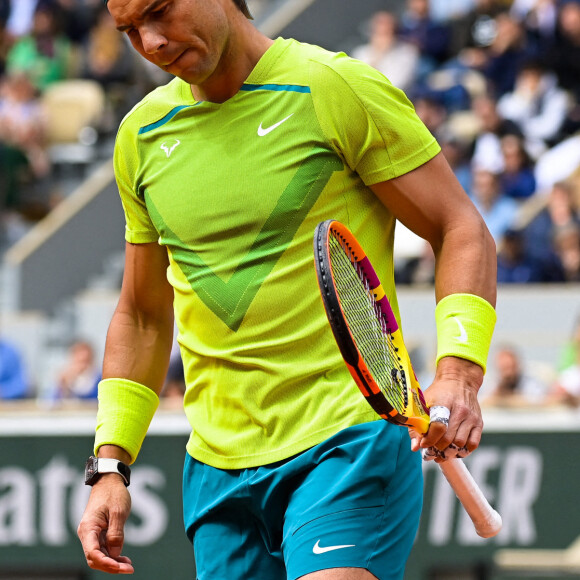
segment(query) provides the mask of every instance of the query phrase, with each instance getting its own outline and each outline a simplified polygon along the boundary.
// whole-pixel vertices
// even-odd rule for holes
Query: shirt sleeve
[[[114,159],[115,175],[126,219],[125,238],[128,243],[149,243],[158,241],[159,236],[149,216],[143,195],[140,194],[138,183],[139,157],[137,140],[138,136],[138,129],[129,117],[124,120],[120,127],[115,144]]]
[[[366,185],[371,185],[403,175],[425,163],[441,151],[438,143],[417,115],[412,104],[403,92],[391,84],[385,76],[370,66],[340,53],[335,56],[334,61],[328,64],[312,61],[310,65],[311,87],[316,114],[326,136],[347,165],[359,174]]]

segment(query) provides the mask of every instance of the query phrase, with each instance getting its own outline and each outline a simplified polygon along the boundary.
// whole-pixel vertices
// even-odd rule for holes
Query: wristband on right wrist
[[[469,360],[479,365],[486,373],[486,364],[493,332],[497,317],[495,310],[491,304],[481,297],[471,294],[456,293],[446,296],[438,303],[435,312],[437,328],[437,364],[442,357],[453,356]]]
[[[95,457],[101,446],[111,444],[122,448],[129,454],[133,463],[137,457],[153,416],[159,404],[159,397],[154,391],[143,385],[127,379],[115,378],[101,380],[98,387],[98,398],[99,402],[94,449]]]

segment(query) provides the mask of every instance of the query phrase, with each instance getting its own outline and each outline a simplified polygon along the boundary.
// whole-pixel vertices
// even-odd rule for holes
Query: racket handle
[[[502,519],[498,512],[492,508],[485,497],[465,465],[460,458],[454,458],[438,464],[443,474],[453,489],[456,495],[473,522],[477,533],[480,537],[487,538],[497,535],[501,529],[502,525]]]

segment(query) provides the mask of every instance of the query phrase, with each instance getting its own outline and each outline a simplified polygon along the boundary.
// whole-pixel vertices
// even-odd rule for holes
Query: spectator
[[[525,372],[520,354],[513,346],[503,345],[497,350],[494,360],[494,368],[490,374],[495,375],[490,394],[482,399],[482,406],[491,407],[503,407],[510,408],[539,406],[544,404],[549,390],[548,385],[529,375]]]
[[[7,23],[7,29],[11,37],[16,38],[29,34],[32,28],[33,24],[34,13],[39,2],[39,0],[9,0],[10,7]]]
[[[450,48],[452,54],[457,56],[469,66],[479,66],[482,61],[482,50],[491,46],[497,35],[497,25],[494,18],[505,8],[496,0],[476,0],[472,9],[453,22]]]
[[[20,237],[27,229],[25,222],[29,220],[37,220],[46,214],[48,204],[44,198],[45,193],[40,186],[48,176],[50,169],[50,164],[45,146],[44,117],[33,86],[25,74],[17,74],[6,77],[0,87],[0,204],[1,216],[0,225],[1,241],[10,245]]]
[[[9,52],[7,59],[7,72],[12,73],[26,73],[38,90],[42,91],[52,83],[67,77],[70,69],[72,56],[70,43],[67,38],[60,33],[57,26],[57,20],[53,11],[49,5],[40,4],[34,14],[33,27],[31,33],[17,40]]]
[[[500,180],[498,175],[488,170],[484,169],[475,168],[473,172],[473,183],[471,191],[471,197],[476,207],[482,216],[495,241],[498,244],[507,230],[513,227],[516,219],[518,209],[518,205],[516,201],[505,196],[501,188]]]
[[[446,127],[446,123],[448,120],[448,112],[442,99],[442,96],[433,92],[426,91],[419,93],[413,97],[413,103],[417,114],[422,121],[433,135],[438,139],[442,139],[447,132]]]
[[[45,122],[41,103],[37,97],[34,86],[26,74],[16,73],[5,78],[0,95],[0,142],[6,146],[19,150],[25,156],[34,175],[39,178],[47,175],[50,169],[48,157],[45,146]]]
[[[562,228],[556,232],[554,240],[555,251],[560,260],[563,268],[565,281],[570,282],[580,282],[580,226],[575,223]]]
[[[538,48],[530,39],[523,24],[505,12],[497,15],[494,20],[497,33],[488,48],[482,47],[483,52],[481,65],[477,68],[485,75],[496,98],[498,98],[514,89],[518,73],[524,63],[538,56]]]
[[[536,178],[537,190],[540,192],[547,192],[552,188],[554,184],[571,179],[580,167],[580,131],[577,135],[566,138],[545,152],[536,160],[534,173]]]
[[[85,47],[81,73],[83,77],[97,81],[104,89],[112,116],[111,125],[116,127],[121,118],[127,113],[138,98],[133,92],[127,89],[133,80],[134,56],[124,37],[118,33],[113,20],[105,6],[101,5],[96,17],[94,25],[88,36]]]
[[[5,27],[10,13],[10,0],[0,0],[0,26]]]
[[[500,140],[503,157],[503,171],[500,178],[502,188],[506,196],[520,201],[530,197],[536,192],[536,182],[534,174],[534,166],[530,156],[525,148],[525,144],[522,138],[515,135],[506,135]]]
[[[170,404],[175,403],[175,408],[182,408],[183,404],[183,399],[186,388],[184,370],[182,358],[178,350],[174,350],[171,355],[169,365],[165,382],[160,396],[166,401],[170,401]]]
[[[10,43],[10,39],[7,27],[7,21],[10,9],[9,0],[0,0],[0,78],[3,74],[5,69],[5,63]]]
[[[546,201],[546,205],[525,227],[523,231],[526,246],[533,257],[538,259],[545,263],[553,263],[555,258],[559,260],[557,256],[555,242],[558,232],[566,228],[580,224],[580,214],[576,203],[574,186],[568,182],[557,182],[552,188]]]
[[[433,285],[435,277],[435,257],[429,244],[422,243],[424,241],[399,223],[397,223],[395,238],[395,279],[398,284],[423,285]]]
[[[563,371],[570,367],[575,366],[580,359],[580,315],[574,323],[571,336],[564,346],[560,355],[558,366],[559,371]]]
[[[83,76],[97,81],[106,89],[116,83],[127,82],[131,72],[132,60],[128,46],[124,38],[117,31],[114,22],[107,9],[103,6],[99,11],[93,27],[88,35],[86,49],[85,61],[83,65]]]
[[[21,399],[29,396],[29,391],[23,362],[20,354],[14,346],[0,337],[0,400],[6,400]]]
[[[580,351],[577,350],[575,362],[559,372],[550,397],[552,402],[559,403],[569,406],[576,407],[580,406]]]
[[[474,166],[495,172],[500,174],[504,169],[505,163],[501,143],[502,138],[508,135],[524,136],[521,130],[513,121],[505,119],[498,113],[496,100],[491,95],[487,94],[476,97],[473,102],[473,111],[479,123],[480,130],[475,140],[472,161]]]
[[[97,390],[98,384],[101,378],[101,374],[95,360],[93,347],[86,341],[79,340],[72,343],[69,349],[69,356],[65,365],[61,370],[58,375],[53,395],[55,399],[93,399],[97,397]]]
[[[449,164],[459,182],[465,191],[470,191],[472,184],[472,173],[470,163],[470,147],[471,143],[464,139],[451,135],[441,139],[440,143],[442,148],[442,152]]]
[[[550,402],[556,404],[560,404],[576,408],[580,405],[580,363],[561,372],[560,372],[556,381],[550,394]]]
[[[384,10],[373,15],[370,25],[370,33],[368,43],[355,48],[352,53],[353,57],[369,64],[381,72],[397,87],[407,92],[412,86],[416,79],[419,60],[419,52],[416,46],[408,42],[405,42],[398,38],[397,31],[397,18],[392,14]]]
[[[562,128],[562,137],[571,136],[580,131],[580,0],[561,0],[558,16],[557,34],[553,43],[547,53],[546,63],[557,76],[560,86],[571,93],[573,103]]]
[[[443,78],[457,85],[453,90],[457,93],[461,89],[473,98],[481,96],[485,91],[491,94],[496,98],[513,89],[517,73],[523,62],[537,54],[537,49],[529,40],[523,25],[505,12],[501,12],[489,22],[493,25],[494,35],[488,44],[464,48],[458,54],[454,54],[437,72],[432,74],[426,81],[432,85],[436,76],[439,84]],[[463,108],[468,109],[472,104],[468,101]]]
[[[97,15],[103,6],[102,0],[52,0],[53,6],[58,12],[59,23],[61,24],[62,31],[71,42],[76,45],[83,45],[86,41],[97,19]]]
[[[538,61],[530,61],[523,65],[518,73],[514,90],[502,96],[498,101],[497,108],[501,116],[518,124],[532,150],[532,154],[536,157],[548,147],[555,143],[558,138],[569,109],[569,99],[567,93],[558,86],[556,76],[550,72]]]
[[[552,47],[547,56],[546,65],[556,73],[560,86],[572,92],[576,102],[580,102],[580,0],[559,0],[560,7],[558,12],[556,36]]]
[[[437,0],[431,3],[431,9],[430,14],[434,20],[447,23],[451,23],[454,21],[470,12],[475,6],[475,0],[451,0],[437,1]]]
[[[416,46],[420,53],[419,78],[423,78],[446,61],[449,56],[450,31],[446,24],[434,20],[430,14],[430,0],[406,0],[406,8],[401,18],[400,33],[400,38]]]
[[[510,14],[515,18],[523,22],[528,32],[534,36],[538,41],[539,46],[543,48],[550,46],[553,42],[556,30],[557,16],[557,0],[514,0],[510,9]]]
[[[508,229],[503,236],[498,246],[498,283],[536,283],[559,282],[564,280],[563,268],[557,256],[553,253],[549,256],[540,258],[530,253],[525,244],[525,238],[521,231],[513,229]]]
[[[559,372],[551,393],[551,399],[555,402],[575,407],[580,406],[580,316],[574,323],[571,338],[565,345],[562,351],[559,363]]]

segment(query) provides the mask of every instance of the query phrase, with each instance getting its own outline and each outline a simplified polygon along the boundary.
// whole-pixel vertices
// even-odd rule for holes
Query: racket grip
[[[454,458],[438,464],[443,474],[449,483],[467,513],[473,522],[476,531],[479,536],[485,538],[489,538],[498,534],[502,526],[502,519],[498,512],[491,507],[484,495],[461,459]]]

